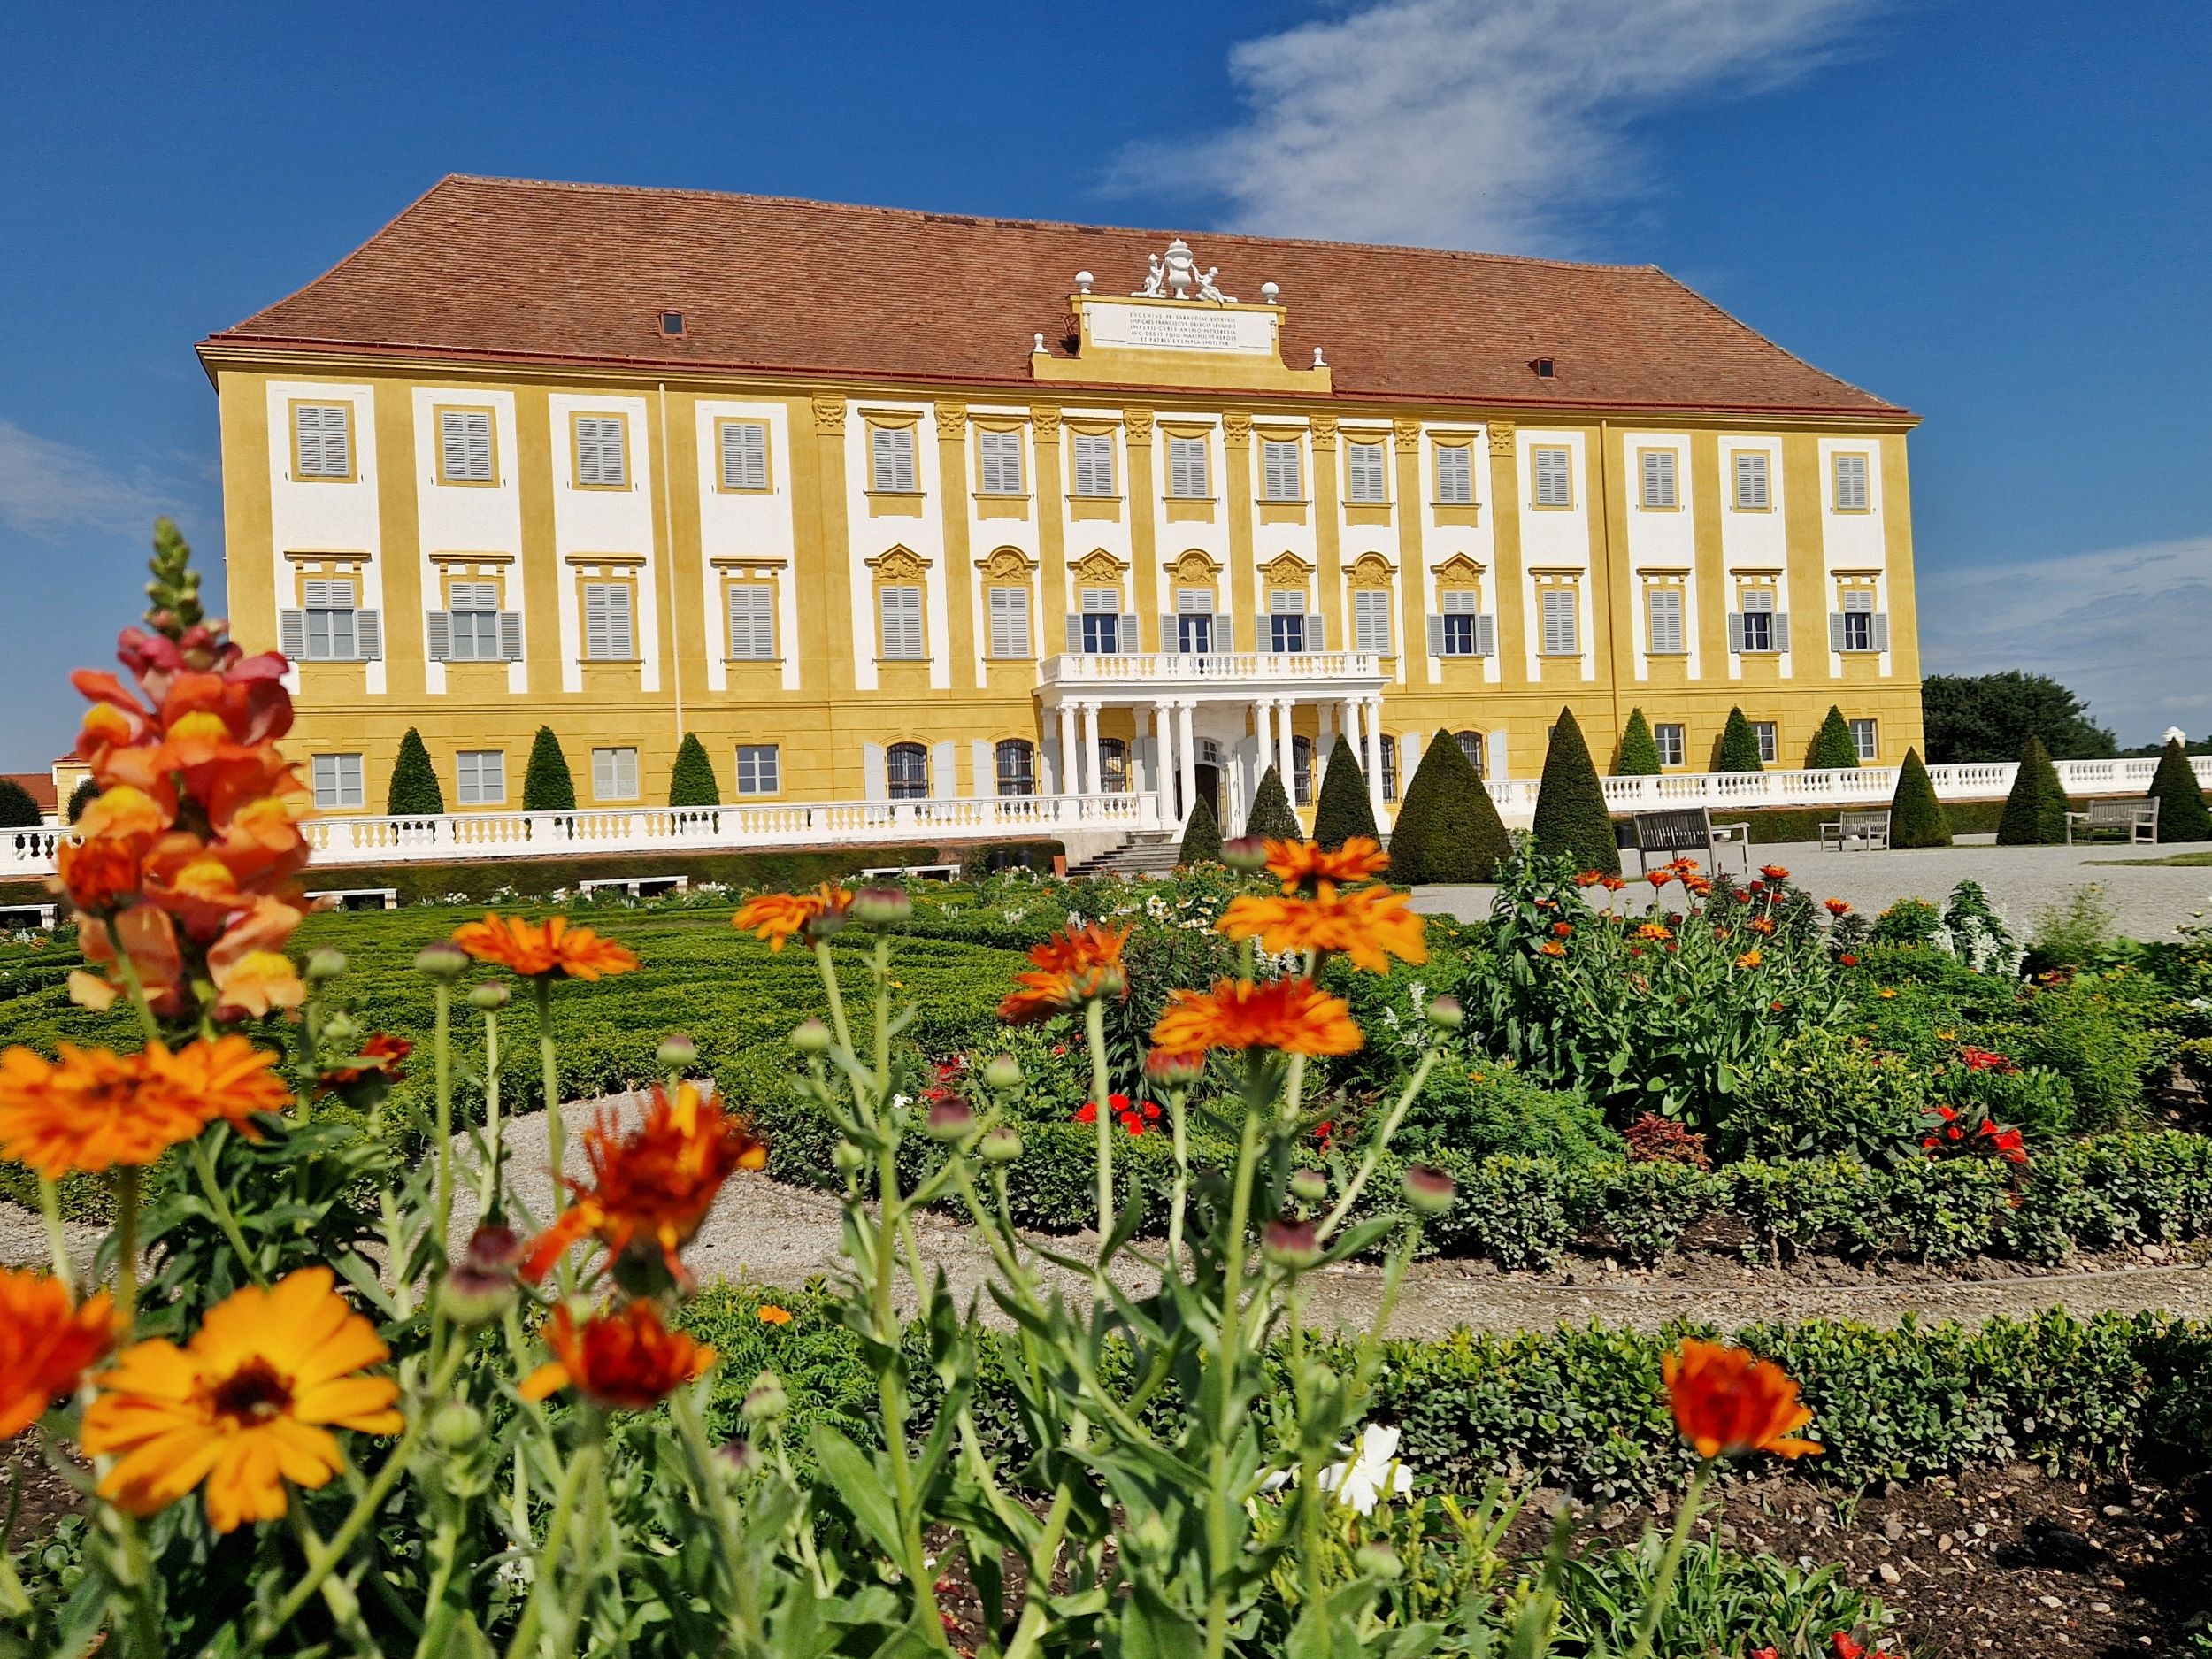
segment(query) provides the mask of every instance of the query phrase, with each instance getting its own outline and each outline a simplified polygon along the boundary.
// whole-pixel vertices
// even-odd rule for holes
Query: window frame
[[[881,583],[877,587],[878,657],[880,662],[926,662],[929,660],[926,584],[918,581]],[[893,620],[889,604],[894,595],[913,595],[911,616],[916,649],[910,652],[893,650]],[[908,618],[901,617],[898,632],[903,633]]]
[[[1732,485],[1730,495],[1730,511],[1740,512],[1771,512],[1774,509],[1773,457],[1770,450],[1762,448],[1732,449],[1729,452]],[[1757,478],[1761,500],[1747,503],[1745,487],[1747,479]],[[1746,463],[1756,463],[1747,472]]]
[[[1479,774],[1482,772],[1484,757],[1486,751],[1486,745],[1483,733],[1471,728],[1456,730],[1451,733],[1452,740],[1457,743],[1463,754],[1476,769]]]
[[[507,801],[503,749],[459,749],[455,755],[456,802],[462,806],[501,806]],[[484,794],[484,763],[488,757],[496,769],[496,794]],[[470,775],[472,769],[476,774],[472,785]]]
[[[1294,733],[1291,737],[1292,776],[1289,781],[1292,803],[1295,806],[1313,805],[1316,793],[1316,741],[1302,733]]]
[[[1690,653],[1686,590],[1682,585],[1656,581],[1646,586],[1645,650],[1648,657],[1686,657]],[[1663,641],[1661,634],[1663,600],[1671,606],[1671,616],[1667,618],[1671,629],[1671,643]]]
[[[503,609],[498,581],[477,577],[446,579],[444,597],[447,618],[446,655],[439,660],[449,663],[503,662],[508,660],[502,646],[500,619]],[[481,630],[480,618],[489,617],[489,651],[475,650]],[[462,633],[458,619],[465,616],[473,619],[468,628],[471,648],[465,654],[459,649]],[[477,600],[487,595],[493,602],[488,605],[459,603],[462,599]]]
[[[1755,736],[1763,766],[1778,764],[1779,749],[1778,722],[1772,720],[1749,720],[1748,724]]]
[[[1434,505],[1457,507],[1476,505],[1474,446],[1473,441],[1447,442],[1439,439],[1432,444],[1432,468]],[[1463,479],[1465,492],[1463,497],[1446,494],[1444,457],[1448,454],[1456,457],[1455,469]]]
[[[1681,722],[1655,722],[1651,726],[1655,742],[1663,767],[1678,768],[1686,765],[1687,753],[1686,726]]]
[[[1638,449],[1639,509],[1648,511],[1676,511],[1681,509],[1680,487],[1680,463],[1678,451],[1673,447],[1661,446]],[[1659,471],[1663,479],[1665,500],[1654,500],[1654,463],[1664,463]]]
[[[1099,740],[1099,792],[1106,794],[1128,794],[1132,792],[1133,772],[1129,743],[1121,737],[1102,735]]]
[[[1391,504],[1389,469],[1389,442],[1386,436],[1348,438],[1343,441],[1346,506],[1386,506]],[[1360,494],[1358,484],[1363,471],[1368,472],[1377,493],[1371,495]],[[1358,456],[1366,456],[1366,459],[1355,459]]]
[[[987,584],[985,590],[986,654],[988,660],[1007,661],[1033,660],[1035,654],[1035,634],[1032,616],[1032,591],[1028,583],[995,582]],[[1002,595],[1019,603],[1010,609],[1020,627],[1019,649],[1001,649],[1001,630],[1000,601]]]
[[[756,495],[774,494],[772,438],[770,424],[764,418],[750,416],[720,416],[714,420],[716,493]],[[730,481],[731,452],[727,433],[739,428],[757,430],[760,434],[760,482],[757,486]]]
[[[773,581],[741,576],[725,580],[723,614],[725,627],[726,663],[780,661],[777,586]],[[765,629],[765,650],[738,650],[736,604],[741,596],[755,614],[748,619],[748,628],[757,641],[760,630]]]
[[[1183,656],[1209,657],[1216,654],[1217,614],[1216,608],[1217,595],[1210,588],[1179,587],[1175,593],[1175,652]],[[1194,636],[1202,634],[1202,642],[1194,647],[1192,642]]]
[[[887,800],[928,800],[931,793],[931,756],[928,745],[910,740],[902,740],[885,747],[885,785]],[[918,776],[902,776],[902,772],[910,765],[918,766]]]
[[[1123,594],[1119,587],[1083,586],[1078,589],[1078,612],[1083,657],[1124,655],[1122,636]]]
[[[1210,438],[1201,434],[1171,433],[1166,434],[1164,444],[1168,488],[1163,498],[1169,501],[1209,502],[1216,499],[1212,492]],[[1198,490],[1193,491],[1179,488],[1177,472],[1179,451],[1186,457],[1194,453],[1198,468]]]
[[[979,497],[1003,499],[1027,499],[1028,465],[1023,427],[978,426],[976,431],[975,493]],[[996,464],[1002,467],[1010,458],[1014,471],[1013,488],[993,488],[991,479],[993,465],[992,450],[1001,449]],[[997,481],[1005,483],[1002,475]]]
[[[641,799],[641,773],[638,749],[633,745],[594,746],[591,750],[593,802],[614,804],[634,803]],[[617,787],[614,793],[602,787],[602,757],[607,757],[610,766],[619,769],[624,756],[628,757],[629,789],[621,793],[618,787],[622,781],[618,769],[612,780]]]
[[[868,442],[868,495],[917,496],[923,493],[920,482],[920,449],[918,434],[918,421],[892,424],[871,419],[867,423]],[[898,480],[897,465],[899,457],[893,454],[890,480],[886,483],[884,466],[887,441],[894,449],[902,442],[909,480],[902,485]]]
[[[1862,764],[1876,763],[1879,757],[1879,723],[1876,718],[1848,718],[1847,724],[1851,734],[1857,756]]]
[[[1394,655],[1394,634],[1390,590],[1381,588],[1358,588],[1351,590],[1352,649],[1356,651],[1386,657]],[[1370,630],[1379,627],[1379,644],[1369,643]]]
[[[441,487],[479,488],[498,488],[500,481],[500,454],[497,411],[493,406],[468,404],[433,404],[433,414],[436,434],[436,483]],[[480,416],[485,422],[487,475],[480,478],[457,478],[448,471],[445,423],[451,417]]]
[[[365,757],[358,751],[314,753],[311,757],[311,785],[316,811],[365,810],[366,800]],[[332,763],[333,781],[331,793],[338,798],[325,800],[325,762]],[[349,782],[355,798],[349,801],[344,798]],[[346,776],[350,762],[350,780]]]
[[[1579,587],[1572,583],[1550,583],[1539,587],[1539,657],[1563,660],[1579,658],[1583,654],[1579,624]],[[1563,618],[1565,642],[1563,649],[1552,649],[1553,610],[1559,609]],[[1565,599],[1564,607],[1555,607],[1552,602],[1560,596]]]
[[[359,457],[356,430],[356,408],[352,400],[296,396],[288,401],[288,419],[290,435],[290,480],[296,483],[349,483],[359,481]],[[305,471],[300,417],[303,411],[311,408],[325,411],[338,411],[343,418],[346,467],[342,472]]]
[[[740,744],[735,746],[734,794],[742,799],[778,795],[781,791],[780,745],[770,744]],[[749,787],[747,782],[749,764],[751,768],[753,787]]]
[[[1259,500],[1271,504],[1305,504],[1303,445],[1298,439],[1262,436],[1259,441],[1262,490]],[[1278,451],[1286,451],[1290,487],[1287,493],[1279,493],[1276,488],[1275,469]]]
[[[572,474],[570,487],[579,489],[620,492],[632,488],[634,471],[627,463],[632,442],[628,411],[612,411],[572,410],[570,413]],[[621,477],[616,481],[587,481],[584,475],[584,436],[581,425],[586,421],[612,421],[620,428],[618,449]]]
[[[1308,650],[1306,620],[1309,601],[1303,590],[1276,588],[1268,593],[1269,607],[1265,614],[1268,626],[1266,649],[1272,654],[1303,654]],[[1294,632],[1297,642],[1293,645],[1281,642]],[[1293,610],[1285,605],[1286,601],[1295,602],[1296,609]]]
[[[1839,450],[1831,453],[1831,511],[1839,514],[1864,515],[1872,512],[1871,487],[1872,468],[1870,453],[1861,450]],[[1844,499],[1845,462],[1855,463],[1858,469],[1856,481],[1860,499],[1856,505],[1847,504]]]
[[[1842,618],[1840,654],[1870,655],[1878,653],[1876,622],[1878,594],[1871,587],[1845,588],[1839,592],[1839,613]]]
[[[1576,505],[1573,484],[1573,449],[1570,444],[1531,444],[1529,503],[1533,511],[1572,511]],[[1547,501],[1544,497],[1543,482],[1546,470],[1543,457],[1553,455],[1561,457],[1558,470],[1563,491],[1563,499]]]
[[[586,663],[636,663],[641,660],[638,654],[637,597],[634,582],[621,578],[582,578],[578,586],[578,612],[580,648],[580,661]],[[595,653],[592,648],[590,611],[594,589],[620,594],[623,606],[624,650],[613,651],[612,623],[610,618],[609,650]]]
[[[1069,447],[1070,483],[1069,495],[1071,499],[1111,500],[1119,498],[1119,469],[1115,436],[1112,431],[1088,432],[1073,430]],[[1094,445],[1102,447],[1107,488],[1102,491],[1084,489],[1085,448]],[[1094,451],[1088,463],[1094,467],[1101,458]]]
[[[1397,744],[1394,735],[1379,732],[1377,739],[1378,771],[1381,797],[1386,803],[1394,803],[1398,798],[1398,773]]]
[[[1741,636],[1740,656],[1779,656],[1774,621],[1780,611],[1777,589],[1764,587],[1747,587],[1738,589],[1738,610]],[[1757,618],[1763,640],[1757,646],[1752,642],[1753,618]]]
[[[1037,795],[1037,751],[1035,742],[1026,738],[999,739],[994,746],[994,781],[997,798],[1032,798]],[[1017,759],[1022,764],[1010,767],[1010,758]]]

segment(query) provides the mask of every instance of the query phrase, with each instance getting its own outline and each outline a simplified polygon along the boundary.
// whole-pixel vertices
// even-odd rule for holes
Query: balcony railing
[[[1110,654],[1065,654],[1045,658],[1040,678],[1047,686],[1184,686],[1210,683],[1302,681],[1321,684],[1381,680],[1379,658],[1373,652],[1340,651]]]

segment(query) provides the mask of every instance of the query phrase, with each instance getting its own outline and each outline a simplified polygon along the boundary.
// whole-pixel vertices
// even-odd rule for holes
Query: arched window
[[[1294,735],[1292,741],[1292,754],[1294,796],[1295,803],[1301,806],[1310,804],[1312,799],[1314,752],[1312,741],[1302,735]]]
[[[1036,793],[1035,752],[1033,745],[1025,739],[1000,740],[995,748],[996,794],[1001,796],[1030,796]]]
[[[1471,730],[1463,730],[1455,733],[1455,740],[1471,764],[1480,772],[1483,768],[1483,739],[1479,733]]]
[[[893,800],[925,799],[929,795],[929,757],[926,747],[918,742],[906,741],[891,745],[887,752],[888,794]]]
[[[1100,787],[1104,793],[1127,793],[1130,787],[1128,749],[1125,740],[1109,737],[1101,739],[1099,747],[1101,776]]]
[[[1385,802],[1394,803],[1398,797],[1398,766],[1396,741],[1391,735],[1382,734],[1379,737],[1381,796]]]

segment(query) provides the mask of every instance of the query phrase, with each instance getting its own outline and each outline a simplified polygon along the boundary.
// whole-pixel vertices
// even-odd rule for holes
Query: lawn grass
[[[2171,855],[2162,857],[2108,859],[2085,861],[2101,866],[2160,867],[2212,867],[2212,850],[2200,850]]]

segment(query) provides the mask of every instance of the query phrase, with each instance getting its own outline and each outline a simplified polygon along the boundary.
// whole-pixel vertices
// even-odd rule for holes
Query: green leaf
[[[1203,1631],[1195,1620],[1168,1607],[1150,1586],[1140,1580],[1122,1603],[1121,1645],[1122,1659],[1200,1659],[1204,1650]]]
[[[897,1519],[886,1479],[868,1457],[845,1436],[826,1423],[816,1423],[810,1436],[821,1472],[829,1480],[849,1512],[885,1552],[895,1558],[902,1554]]]

